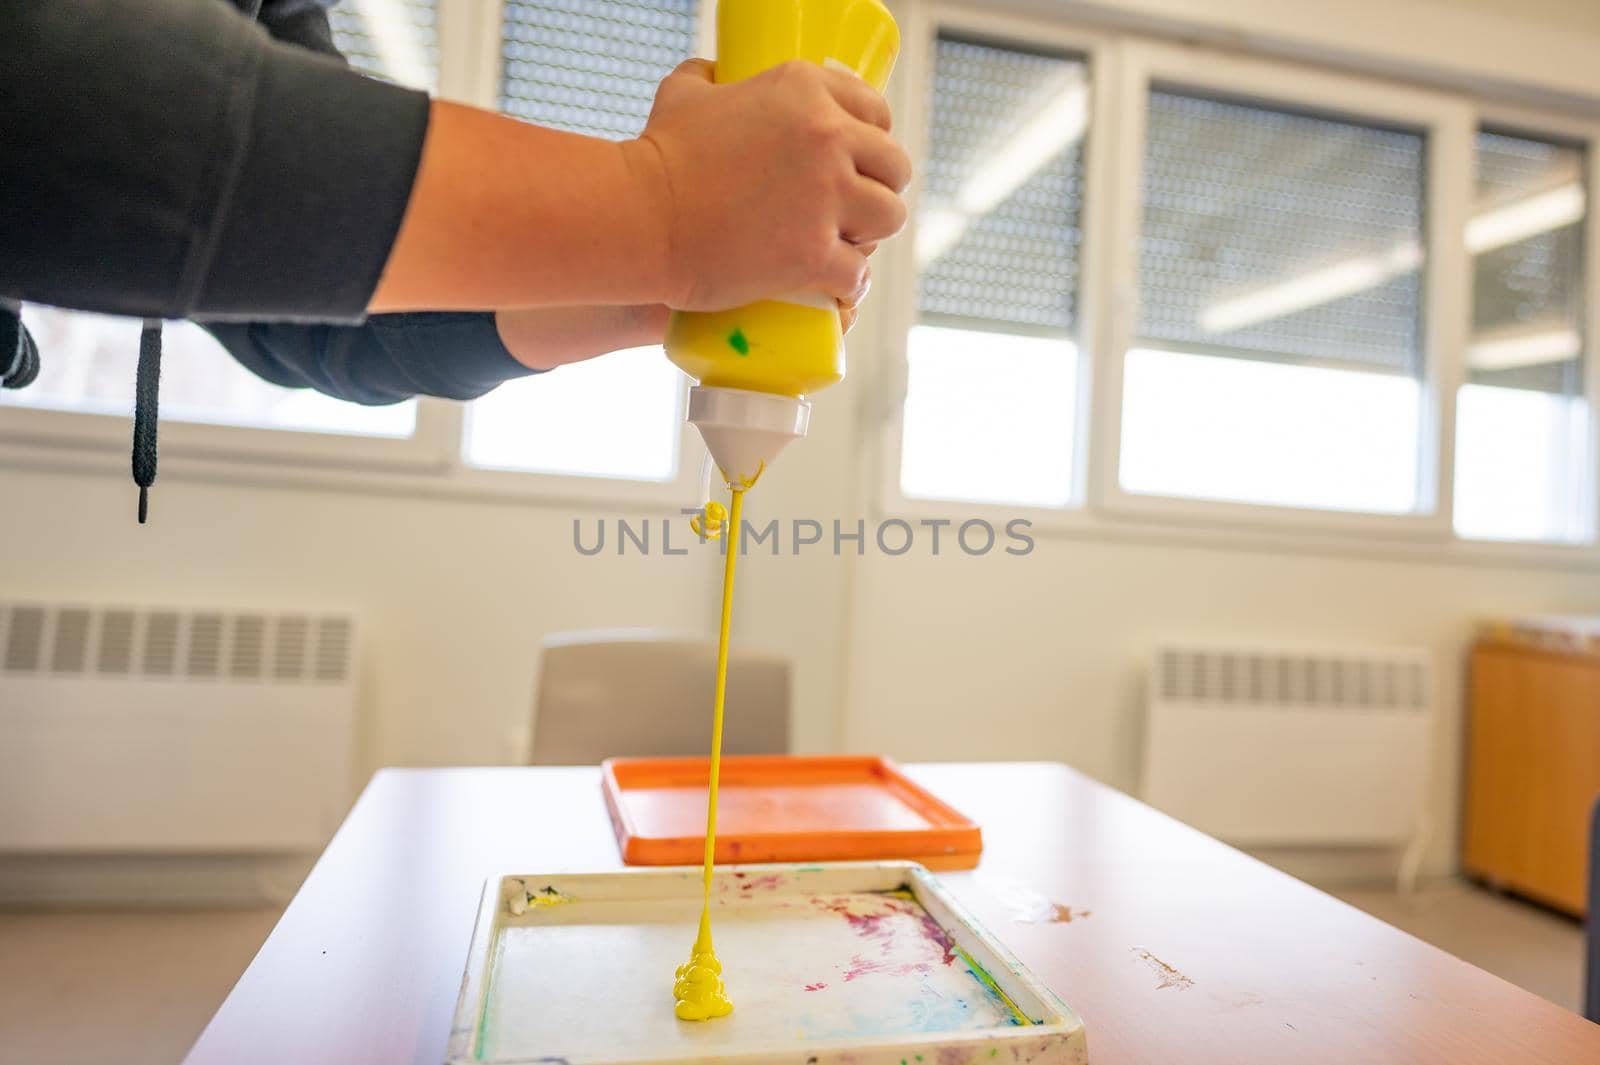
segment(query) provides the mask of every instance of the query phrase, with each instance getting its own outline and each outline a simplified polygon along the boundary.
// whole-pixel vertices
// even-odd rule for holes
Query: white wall
[[[1458,804],[1464,654],[1475,618],[1545,612],[1593,612],[1600,608],[1600,576],[1101,542],[1040,537],[1033,556],[968,559],[958,553],[869,559],[857,593],[862,637],[854,648],[847,746],[921,759],[1032,757],[1066,761],[1120,788],[1137,788],[1145,667],[1153,644],[1166,637],[1240,642],[1248,645],[1417,646],[1432,649],[1438,669],[1438,708],[1431,809],[1436,831],[1428,868],[1442,871],[1452,863]]]
[[[1013,6],[1048,15],[1062,15],[1236,48],[1241,47],[1478,90],[1490,87],[1497,96],[1518,96],[1528,102],[1560,102],[1575,108],[1589,107],[1600,94],[1600,67],[1593,58],[1600,41],[1600,16],[1591,0],[1302,0],[1287,4],[1277,0],[1012,0]]]
[[[597,510],[221,485],[162,477],[153,495],[151,524],[141,528],[132,520],[135,491],[125,475],[126,458],[110,457],[105,475],[91,476],[0,469],[0,495],[6,528],[0,560],[0,598],[175,604],[239,603],[266,608],[348,607],[359,613],[365,644],[361,689],[360,779],[378,766],[497,763],[514,757],[513,737],[529,720],[537,649],[544,634],[569,629],[626,625],[711,630],[713,558],[705,554],[665,557],[615,556],[613,523],[605,554],[585,558],[572,547],[572,520],[583,517],[586,543],[592,544]]]

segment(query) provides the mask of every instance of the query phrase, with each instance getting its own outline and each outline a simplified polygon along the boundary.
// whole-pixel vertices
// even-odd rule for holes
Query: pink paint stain
[[[943,965],[950,966],[956,958],[954,942],[945,930],[924,910],[919,907],[915,909],[924,938],[935,944],[942,952]]]
[[[921,907],[905,900],[884,898],[885,913],[863,914],[851,910],[847,901],[816,898],[816,902],[824,909],[842,916],[861,938],[878,946],[880,954],[886,957],[892,954],[896,935],[896,918],[913,917],[923,938],[940,951],[942,964],[952,965],[956,956],[954,942],[941,926]],[[846,980],[871,972],[891,972],[895,975],[906,975],[912,972],[927,972],[929,967],[921,963],[887,966],[882,963],[873,963],[865,969],[858,965],[844,976]],[[860,962],[859,955],[853,962]]]
[[[827,985],[824,981],[817,983],[804,985],[804,991],[811,992],[826,989]]]
[[[739,885],[741,891],[765,890],[775,891],[783,884],[783,877],[778,874],[771,874],[747,880]],[[743,879],[746,874],[735,874]]]
[[[817,902],[824,909],[842,916],[860,937],[877,945],[881,953],[887,956],[892,951],[896,932],[891,919],[896,913],[861,914],[851,910],[846,900],[828,900],[819,898]]]
[[[843,981],[848,982],[865,975],[878,974],[900,977],[929,972],[931,967],[925,963],[910,963],[890,964],[886,962],[863,959],[859,954],[851,957],[851,966],[843,973]]]

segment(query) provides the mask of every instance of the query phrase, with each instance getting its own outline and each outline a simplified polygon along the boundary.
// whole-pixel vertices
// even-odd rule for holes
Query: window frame
[[[1106,273],[1099,267],[1104,254],[1106,217],[1092,206],[1098,189],[1108,186],[1111,155],[1110,119],[1114,66],[1108,59],[1114,45],[1111,35],[1074,24],[1011,13],[981,11],[971,4],[933,2],[902,5],[895,9],[901,28],[901,53],[888,95],[897,119],[896,130],[918,169],[925,158],[930,124],[934,47],[941,30],[1005,45],[1012,44],[1057,52],[1085,63],[1090,96],[1084,147],[1085,204],[1079,269],[1076,401],[1074,414],[1072,480],[1068,502],[1056,508],[905,496],[900,487],[904,405],[909,377],[908,337],[920,318],[917,307],[919,278],[915,254],[917,218],[922,188],[919,174],[904,194],[910,217],[905,231],[879,250],[877,275],[883,276],[880,312],[872,316],[869,339],[876,356],[867,389],[879,398],[874,428],[876,464],[867,475],[876,485],[876,510],[911,520],[958,516],[997,521],[1024,514],[1038,526],[1068,528],[1082,526],[1093,445],[1091,419],[1096,362],[1107,297]]]
[[[420,396],[419,405],[435,408],[447,440],[441,451],[442,469],[446,483],[473,494],[566,502],[659,505],[699,506],[703,501],[706,451],[698,434],[684,421],[679,426],[677,474],[667,481],[472,466],[466,459],[469,404]],[[438,0],[440,25],[440,97],[498,112],[504,66],[503,30],[504,0]],[[696,51],[702,55],[713,55],[715,0],[696,0]],[[688,381],[684,376],[677,391],[677,417],[686,412]]]
[[[1587,408],[1586,438],[1583,450],[1585,468],[1577,472],[1579,496],[1578,505],[1586,521],[1585,538],[1573,542],[1542,539],[1491,539],[1463,536],[1454,529],[1452,508],[1450,534],[1454,540],[1478,550],[1493,552],[1561,551],[1590,550],[1600,559],[1600,313],[1600,121],[1586,120],[1558,113],[1482,100],[1473,103],[1474,165],[1476,134],[1485,127],[1538,139],[1566,140],[1584,152],[1585,212],[1582,241],[1583,303],[1580,319],[1584,363],[1582,397]],[[1467,381],[1466,348],[1471,328],[1469,303],[1468,331],[1461,350],[1461,377],[1458,387]],[[1468,253],[1469,285],[1471,280],[1472,257]],[[1453,462],[1449,474],[1454,477]]]
[[[1108,512],[1130,517],[1323,528],[1385,536],[1435,536],[1450,532],[1455,392],[1466,335],[1470,273],[1460,234],[1467,216],[1466,190],[1458,174],[1462,158],[1470,165],[1473,127],[1469,106],[1449,95],[1280,62],[1146,42],[1124,41],[1119,49],[1118,152],[1114,178],[1121,189],[1142,187],[1147,97],[1156,83],[1284,108],[1303,108],[1335,116],[1416,130],[1425,137],[1423,241],[1425,250],[1421,291],[1422,361],[1417,511],[1406,514],[1385,514],[1138,494],[1124,490],[1119,483],[1124,364],[1135,337],[1139,294],[1138,251],[1142,220],[1141,196],[1132,193],[1110,204],[1114,232],[1111,283],[1120,294],[1103,350],[1091,499]]]

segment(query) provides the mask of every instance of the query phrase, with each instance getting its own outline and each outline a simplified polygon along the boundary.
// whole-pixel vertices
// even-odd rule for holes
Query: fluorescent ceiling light
[[[427,65],[413,33],[411,19],[404,0],[354,0],[353,4],[369,37],[373,40],[384,70],[399,83],[427,89],[431,80]]]
[[[1578,331],[1570,326],[1535,325],[1497,333],[1481,335],[1473,339],[1468,349],[1468,363],[1473,369],[1491,371],[1542,365],[1567,361],[1576,358],[1582,350],[1582,341]]]
[[[1080,68],[1073,68],[1073,72],[1039,109],[989,152],[987,157],[962,186],[958,198],[961,209],[968,214],[983,214],[998,206],[1043,167],[1083,135],[1087,119],[1087,90]]]
[[[919,265],[925,265],[939,258],[957,243],[967,227],[967,217],[959,211],[949,208],[931,208],[919,213],[916,224],[915,239],[916,257]]]
[[[1051,92],[1046,102],[999,142],[985,149],[983,162],[974,169],[958,191],[955,208],[934,208],[922,213],[917,220],[916,252],[919,266],[925,266],[942,256],[958,243],[972,216],[985,214],[1001,204],[1048,163],[1081,138],[1087,123],[1088,92],[1081,67],[1074,67],[1060,79],[1060,87]]]
[[[1578,182],[1574,181],[1476,214],[1466,226],[1465,240],[1468,250],[1475,255],[1516,243],[1534,236],[1570,225],[1583,217],[1586,205],[1584,190]]]
[[[1321,269],[1207,307],[1200,315],[1200,327],[1207,333],[1228,333],[1327,303],[1380,285],[1394,277],[1416,269],[1422,261],[1421,248],[1414,243],[1398,244],[1383,252],[1342,261]]]
[[[1231,332],[1334,301],[1373,288],[1421,266],[1421,248],[1414,242],[1404,242],[1378,253],[1357,257],[1209,305],[1200,315],[1201,329],[1210,334]],[[1468,222],[1464,238],[1470,254],[1479,255],[1574,223],[1584,216],[1586,200],[1582,186],[1574,180],[1498,206],[1479,210]]]

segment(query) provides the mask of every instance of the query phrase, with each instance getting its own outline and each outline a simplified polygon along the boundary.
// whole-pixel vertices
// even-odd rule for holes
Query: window
[[[676,477],[684,380],[658,346],[609,355],[506,386],[472,404],[466,425],[464,456],[474,466],[575,475],[667,481]],[[508,0],[504,9],[504,64],[499,105],[506,113],[539,124],[612,139],[634,136],[644,127],[658,82],[694,50],[698,0]]]
[[[919,273],[918,320],[907,339],[908,374],[901,445],[900,489],[910,497],[1059,506],[1072,500],[1078,404],[1078,287],[1088,96],[1087,65],[1078,59],[940,34],[935,46],[927,150],[915,229],[914,255]]]
[[[1485,539],[1575,541],[1589,537],[1589,410],[1585,397],[1583,240],[1585,159],[1581,147],[1486,129],[1476,137],[1475,204],[1464,235],[1473,260],[1473,333],[1466,352],[1467,383],[1458,391],[1454,525],[1460,535]]]
[[[1425,138],[1419,133],[1238,101],[1157,85],[1148,96],[1137,273],[1139,297],[1136,331],[1124,365],[1119,480],[1124,492],[1272,505],[1400,514],[1419,510],[1424,355],[1421,340]]]
[[[671,481],[677,474],[677,449],[682,423],[676,397],[682,386],[681,374],[657,346],[618,352],[545,374],[508,383],[470,405],[467,439],[467,461],[484,468],[661,481]]]

